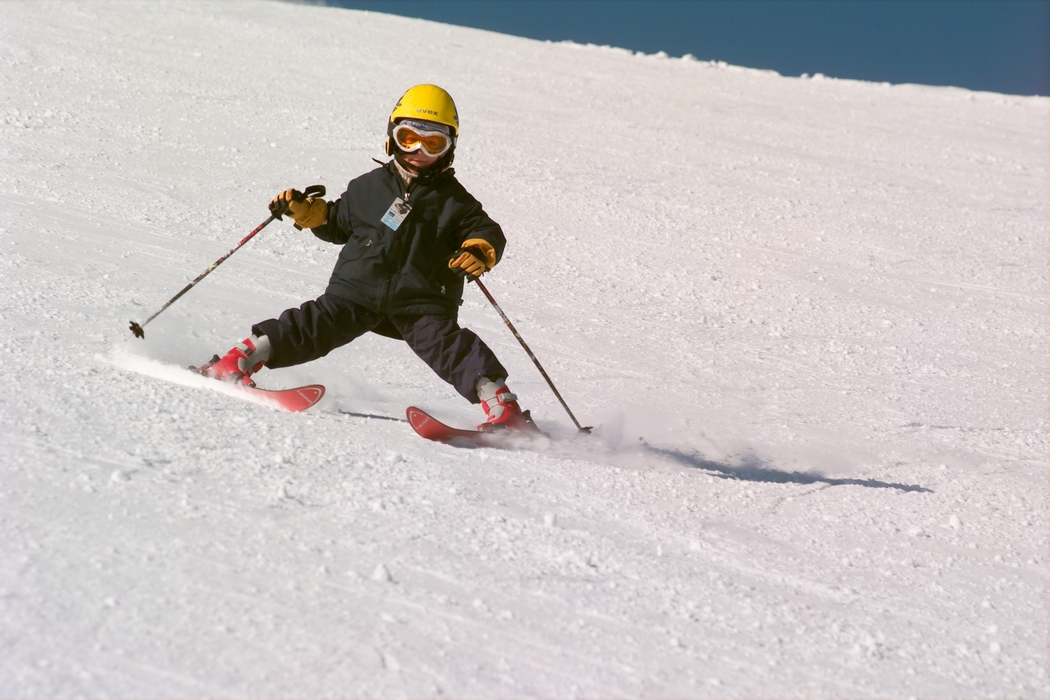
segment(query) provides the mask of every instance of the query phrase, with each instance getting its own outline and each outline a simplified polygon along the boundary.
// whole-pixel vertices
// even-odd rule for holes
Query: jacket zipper
[[[411,210],[395,233],[395,238],[392,257],[395,269],[388,274],[385,281],[379,310],[381,314],[386,314],[388,303],[388,297],[393,277],[399,267],[400,256],[404,235],[404,227],[407,220],[411,215]],[[403,196],[405,204],[409,204],[411,194],[407,186],[402,185]],[[401,182],[400,178],[395,174],[395,178],[397,178],[399,183]]]

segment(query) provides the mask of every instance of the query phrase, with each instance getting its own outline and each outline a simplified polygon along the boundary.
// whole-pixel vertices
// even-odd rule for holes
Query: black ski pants
[[[492,379],[505,379],[508,373],[486,344],[473,332],[459,326],[455,318],[430,315],[406,315],[388,316],[372,311],[344,298],[330,294],[324,294],[317,299],[305,302],[300,307],[286,310],[276,319],[270,319],[254,325],[251,331],[257,336],[267,335],[271,344],[271,355],[265,366],[274,369],[301,364],[320,358],[372,330],[387,320],[396,328],[410,348],[433,369],[436,374],[451,385],[471,403],[480,403],[476,393],[476,383],[483,375]]]

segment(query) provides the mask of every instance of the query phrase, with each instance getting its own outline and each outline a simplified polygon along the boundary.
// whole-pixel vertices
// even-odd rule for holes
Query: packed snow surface
[[[703,61],[567,43],[546,43],[379,14],[280,3],[0,2],[0,353],[3,381],[0,510],[0,697],[1048,697],[1048,223],[1050,100],[918,86],[795,78]],[[339,248],[275,222],[133,338],[127,322],[144,320],[268,216],[267,202],[282,189],[324,183],[333,197],[382,155],[385,121],[399,94],[421,81],[442,84],[456,97],[462,122],[457,175],[508,233],[507,256],[484,280],[592,436],[584,439],[480,291],[468,287],[460,321],[485,337],[511,371],[510,385],[555,441],[531,450],[456,449],[422,441],[403,420],[413,403],[460,427],[483,417],[396,341],[370,335],[309,365],[259,374],[266,388],[325,383],[325,401],[302,415],[251,403],[184,371],[248,335],[250,325],[322,293]]]

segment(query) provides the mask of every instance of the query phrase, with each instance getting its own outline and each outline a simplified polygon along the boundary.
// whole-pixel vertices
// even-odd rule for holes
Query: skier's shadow
[[[686,467],[711,472],[719,478],[753,482],[809,484],[826,484],[832,486],[851,485],[872,488],[895,489],[905,492],[934,493],[931,489],[918,485],[879,481],[874,479],[832,478],[816,473],[789,472],[768,466],[755,456],[747,456],[738,464],[732,465],[707,459],[695,451],[690,453],[669,449],[654,447],[643,440],[639,443],[644,451],[661,456]]]

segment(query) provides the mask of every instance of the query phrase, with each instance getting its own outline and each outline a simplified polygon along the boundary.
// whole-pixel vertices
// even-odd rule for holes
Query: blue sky
[[[1050,94],[1050,0],[491,0],[323,0],[323,4],[416,17],[538,39],[610,45],[648,53],[665,52],[672,56],[691,54],[702,60],[719,60],[748,67],[770,69],[789,76],[820,73],[832,77],[891,82],[948,85],[1013,94]]]

